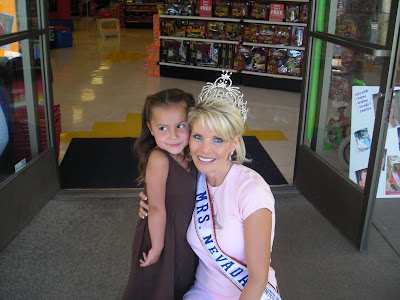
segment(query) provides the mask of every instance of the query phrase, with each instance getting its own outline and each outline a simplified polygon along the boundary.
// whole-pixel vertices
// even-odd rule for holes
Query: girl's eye
[[[202,140],[202,136],[197,134],[195,134],[194,133],[193,138],[198,140]]]
[[[176,127],[179,129],[185,128],[185,124],[180,124]]]
[[[214,142],[218,143],[222,143],[223,141],[223,139],[219,138],[214,138]]]
[[[167,128],[163,126],[162,126],[160,127],[159,128],[160,131],[165,131]]]

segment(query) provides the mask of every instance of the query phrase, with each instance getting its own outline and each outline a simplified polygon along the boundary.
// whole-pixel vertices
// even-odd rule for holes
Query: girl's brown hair
[[[179,89],[166,89],[168,90],[163,90],[153,95],[147,96],[142,113],[142,122],[141,135],[135,140],[134,149],[139,157],[139,163],[138,167],[140,175],[137,180],[139,184],[143,182],[145,178],[145,172],[150,151],[157,145],[146,123],[151,121],[152,114],[153,107],[158,107],[174,103],[182,103],[186,104],[187,109],[195,105],[195,101],[193,95],[185,92]],[[189,150],[187,146],[185,149],[185,156],[188,157]]]

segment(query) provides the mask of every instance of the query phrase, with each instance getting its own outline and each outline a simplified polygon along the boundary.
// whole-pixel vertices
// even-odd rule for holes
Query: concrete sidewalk
[[[138,204],[137,189],[127,190],[66,191],[60,191],[20,233],[4,248],[0,251],[0,299],[121,299],[129,274],[131,245],[137,217]],[[276,201],[276,234],[272,258],[272,264],[276,271],[282,300],[315,299],[400,299],[400,257],[372,225],[368,251],[361,253],[343,236],[294,188],[273,190]]]

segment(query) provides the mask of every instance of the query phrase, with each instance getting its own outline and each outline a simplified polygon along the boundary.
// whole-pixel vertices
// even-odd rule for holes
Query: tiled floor
[[[53,73],[53,80],[54,102],[61,105],[62,128],[60,161],[64,155],[71,137],[78,137],[80,132],[91,132],[95,122],[110,122],[110,128],[114,126],[112,122],[124,122],[128,114],[140,114],[146,95],[168,88],[178,87],[194,94],[198,95],[204,82],[179,79],[150,77],[146,75],[146,70],[144,66],[146,59],[146,46],[153,42],[153,33],[151,29],[137,29],[133,28],[121,29],[121,38],[109,37],[104,39],[97,36],[95,20],[91,19],[74,20],[75,30],[73,34],[73,47],[51,49],[51,61]],[[285,92],[276,90],[246,87],[241,87],[250,108],[250,113],[247,123],[250,130],[279,130],[286,136],[288,140],[260,140],[262,144],[289,183],[292,183],[300,98],[300,93]],[[215,77],[208,80],[214,81]]]

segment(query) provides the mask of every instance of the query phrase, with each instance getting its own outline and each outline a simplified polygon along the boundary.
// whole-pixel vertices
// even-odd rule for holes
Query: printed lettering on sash
[[[212,207],[204,173],[200,173],[197,183],[196,200],[196,206],[194,212],[195,227],[198,236],[205,249],[224,275],[228,277],[232,283],[242,291],[248,281],[248,271],[246,266],[240,262],[232,258],[226,254],[220,249],[216,240],[215,229]],[[282,300],[279,294],[269,282],[268,283],[260,299],[261,300]]]

